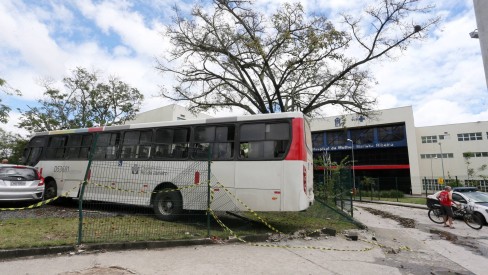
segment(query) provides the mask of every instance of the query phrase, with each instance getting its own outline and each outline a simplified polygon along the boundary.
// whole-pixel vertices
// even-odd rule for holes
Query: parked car
[[[9,164],[0,164],[0,201],[13,201],[42,200],[44,193],[44,180],[36,168],[28,166]]]
[[[488,220],[488,193],[478,191],[477,187],[454,187],[453,190],[453,196],[452,194],[453,201],[460,203],[463,205],[468,204],[473,205],[473,210],[475,214],[480,216],[485,224]],[[441,190],[431,195],[427,196],[427,206],[430,208],[434,204],[439,204],[437,197]]]

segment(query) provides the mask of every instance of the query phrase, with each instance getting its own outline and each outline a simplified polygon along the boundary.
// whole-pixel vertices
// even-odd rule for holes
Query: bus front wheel
[[[157,218],[162,220],[169,221],[175,220],[181,214],[183,210],[183,205],[182,198],[180,192],[173,189],[163,189],[158,191],[154,198],[153,205],[153,209],[155,214]]]

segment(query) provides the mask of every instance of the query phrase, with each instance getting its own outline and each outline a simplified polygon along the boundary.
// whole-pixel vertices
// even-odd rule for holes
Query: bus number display
[[[71,167],[67,166],[54,166],[54,170],[55,174],[57,172],[69,172],[69,168]]]

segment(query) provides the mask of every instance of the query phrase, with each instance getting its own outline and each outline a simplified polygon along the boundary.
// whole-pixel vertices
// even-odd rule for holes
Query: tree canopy
[[[98,125],[117,125],[134,118],[140,107],[143,96],[137,89],[132,87],[115,77],[109,77],[107,81],[102,81],[96,73],[92,73],[83,68],[77,68],[72,71],[72,75],[63,79],[64,86],[64,90],[60,90],[52,87],[49,82],[44,85],[45,90],[43,99],[37,100],[40,106],[34,107],[27,106],[27,111],[18,110],[21,114],[21,118],[18,126],[30,131],[49,131],[63,129],[92,127]]]
[[[7,82],[4,79],[0,78],[0,92],[1,92],[8,95],[21,95],[21,92],[18,90],[16,90],[9,86]],[[11,108],[6,105],[2,103],[2,99],[0,97],[0,123],[6,123],[8,122],[9,114]]]
[[[28,141],[28,140],[24,138],[20,135],[15,133],[8,132],[0,128],[0,159],[8,159],[9,163],[20,163],[22,156],[23,150]]]
[[[251,114],[293,111],[299,111],[312,116],[325,106],[338,105],[351,112],[366,114],[375,108],[376,99],[369,97],[367,91],[375,81],[366,64],[374,60],[388,60],[407,48],[412,41],[425,38],[430,29],[438,23],[441,18],[430,15],[434,6],[420,6],[419,0],[382,0],[364,9],[363,13],[356,16],[341,15],[342,21],[336,26],[322,14],[308,15],[300,3],[285,4],[270,17],[257,11],[253,6],[253,1],[239,0],[213,0],[213,8],[210,12],[198,5],[194,6],[190,16],[185,16],[176,6],[174,20],[165,33],[174,46],[167,56],[158,60],[157,70],[176,75],[177,84],[173,87],[164,87],[160,95],[171,100],[189,102],[190,109],[196,111],[223,108],[240,108]]]

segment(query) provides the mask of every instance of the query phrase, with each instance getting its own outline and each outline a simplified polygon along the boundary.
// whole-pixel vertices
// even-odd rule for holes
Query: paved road
[[[435,224],[427,217],[427,210],[397,206],[367,203],[355,203],[355,218],[368,226],[370,230],[376,234],[378,241],[386,245],[394,246],[395,243],[406,245],[412,249],[411,253],[402,253],[398,254],[399,261],[409,260],[408,254],[419,256],[423,253],[432,254],[435,259],[442,260],[452,266],[453,270],[456,265],[467,271],[477,274],[486,274],[488,255],[488,227],[484,227],[480,230],[476,230],[469,228],[462,220],[456,220],[454,229],[446,228],[441,225]],[[394,216],[413,219],[415,222],[415,228],[405,228],[399,225],[397,221],[391,219],[379,218],[364,209],[371,208],[387,212]],[[432,263],[424,263],[429,266]],[[438,265],[442,266],[442,261]],[[401,256],[407,256],[405,259]]]
[[[405,208],[400,207],[357,203],[354,216],[371,229],[355,231],[359,236],[360,241],[352,241],[341,235],[327,238],[323,236],[306,239],[289,239],[254,246],[243,244],[221,244],[149,250],[140,250],[113,252],[92,252],[88,254],[64,255],[11,260],[0,263],[0,274],[61,274],[65,275],[78,274],[445,274],[450,271],[460,274],[483,274],[485,270],[487,254],[482,247],[475,247],[467,241],[481,240],[486,245],[488,233],[486,227],[479,231],[470,230],[463,224],[458,223],[457,228],[447,232],[444,237],[439,233],[443,228],[430,222],[426,215],[426,210]],[[395,221],[377,216],[365,211],[364,207],[377,208],[391,213],[410,217],[418,221],[415,228],[404,228]],[[297,246],[297,248],[287,248],[265,247],[271,245]],[[370,244],[374,237],[382,246]],[[462,238],[463,243],[455,243],[454,238]]]

